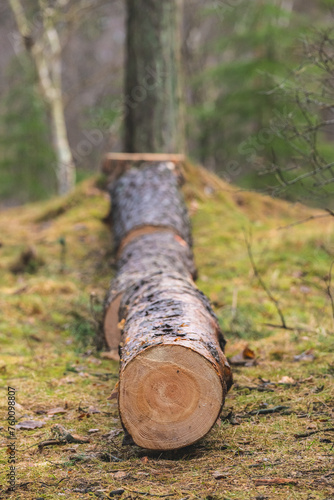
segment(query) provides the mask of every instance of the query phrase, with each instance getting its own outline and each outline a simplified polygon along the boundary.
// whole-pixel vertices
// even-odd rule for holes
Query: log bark
[[[105,301],[104,331],[105,341],[109,349],[113,350],[118,349],[121,333],[118,325],[119,321],[118,316],[119,305],[124,291],[143,279],[156,273],[176,271],[190,279],[196,279],[196,270],[192,251],[184,240],[170,231],[166,232],[157,232],[140,236],[131,241],[123,250],[117,263],[117,273],[116,277],[112,282]]]
[[[176,235],[171,231],[157,232],[137,237],[126,245],[119,258],[117,264],[117,268],[119,272],[125,271],[131,273],[139,270],[149,273],[155,269],[159,270],[162,266],[167,269],[176,271],[184,275],[190,274],[195,280],[197,272],[195,266],[193,252],[186,242],[180,236]]]
[[[216,317],[211,309],[208,299],[181,273],[162,273],[144,279],[129,287],[123,295],[119,317],[123,322],[119,395],[119,408],[122,424],[137,445],[150,449],[168,450],[180,448],[191,444],[204,436],[215,423],[219,415],[227,393],[232,383],[231,371],[223,352],[225,343]]]
[[[183,198],[178,188],[178,179],[174,172],[174,164],[166,163],[158,163],[144,166],[139,169],[131,169],[111,185],[110,190],[112,202],[112,218],[115,247],[118,251],[122,243],[126,244],[134,237],[145,233],[163,229],[172,230],[186,241],[188,245],[192,245],[190,222]]]

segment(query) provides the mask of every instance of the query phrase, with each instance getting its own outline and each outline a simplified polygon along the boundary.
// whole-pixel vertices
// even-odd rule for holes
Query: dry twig
[[[279,316],[281,320],[281,328],[286,329],[292,329],[287,326],[283,313],[281,309],[278,301],[273,295],[263,280],[259,272],[255,263],[253,255],[251,246],[251,242],[245,233],[245,240],[248,253],[249,257],[252,267],[254,273],[263,289],[272,303],[273,303]]]

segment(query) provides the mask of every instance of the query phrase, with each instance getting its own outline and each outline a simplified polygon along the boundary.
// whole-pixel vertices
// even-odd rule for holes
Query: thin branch
[[[333,432],[334,430],[334,428],[324,428],[326,429],[321,429],[300,434],[295,434],[294,437],[298,439],[298,438],[302,438],[309,437],[309,436],[323,432]]]
[[[321,218],[325,218],[330,216],[334,216],[334,212],[329,209],[327,209],[325,210],[329,212],[328,214],[324,214],[314,215],[308,217],[302,220],[294,222],[290,224],[283,226],[278,227],[277,230],[287,229],[310,221],[313,220]]]
[[[287,325],[282,311],[278,301],[273,295],[263,280],[256,266],[253,256],[251,245],[251,243],[247,237],[245,232],[245,241],[249,257],[252,267],[254,273],[263,289],[272,303],[273,303],[279,316],[281,320],[281,327],[284,329],[291,329]]]
[[[156,497],[163,498],[172,496],[176,495],[176,493],[164,494],[155,494],[147,492],[142,492],[135,490],[130,489],[124,486],[122,488],[126,491],[139,495]]]
[[[290,180],[285,183],[285,186],[290,186],[295,184],[301,180],[311,177],[330,169],[334,166],[334,162],[333,162],[326,165],[321,166],[309,172],[302,174],[294,179]]]
[[[262,323],[262,324],[271,328],[275,328],[287,330],[292,331],[306,332],[313,333],[317,333],[317,331],[313,329],[306,327],[297,327],[299,326],[291,327],[276,324],[268,323],[264,322],[266,323]]]
[[[23,39],[24,38],[29,37],[31,36],[31,32],[30,32],[28,20],[25,13],[21,3],[20,0],[9,0],[9,3],[14,14],[19,31]]]
[[[334,177],[332,177],[332,178],[324,180],[321,182],[316,183],[315,182],[314,187],[322,187],[326,185],[328,185],[334,183]]]
[[[329,297],[331,303],[333,320],[334,322],[334,298],[332,292],[332,275],[334,264],[334,260],[331,264],[329,274],[327,289],[327,293]]]

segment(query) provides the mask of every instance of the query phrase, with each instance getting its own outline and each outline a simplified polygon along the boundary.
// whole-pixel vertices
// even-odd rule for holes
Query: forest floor
[[[118,379],[118,363],[103,357],[94,346],[94,337],[101,315],[103,298],[113,272],[114,261],[110,231],[102,221],[108,210],[108,196],[97,187],[96,179],[84,182],[69,197],[0,212],[0,374],[1,404],[0,443],[1,458],[0,497],[26,499],[142,498],[201,499],[334,499],[334,319],[328,291],[329,270],[334,257],[334,226],[332,217],[318,217],[291,227],[294,222],[325,214],[321,211],[238,190],[205,171],[187,166],[184,190],[192,218],[196,260],[199,271],[198,285],[211,299],[228,341],[226,354],[230,359],[249,350],[246,365],[233,366],[235,382],[218,422],[208,436],[194,446],[174,452],[156,453],[122,444],[123,436],[115,400],[107,400]],[[7,407],[7,386],[15,390],[17,427],[12,439],[8,440]],[[60,426],[90,442],[40,446],[48,439],[59,439]],[[247,239],[257,269],[265,285],[279,302],[288,329],[283,329],[275,305],[259,282],[249,258]],[[9,446],[13,441],[16,445],[16,491],[8,492]],[[20,428],[25,421],[30,421],[31,430]]]

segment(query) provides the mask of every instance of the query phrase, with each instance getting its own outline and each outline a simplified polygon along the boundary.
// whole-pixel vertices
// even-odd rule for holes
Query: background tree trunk
[[[180,38],[181,0],[166,0],[159,2],[155,0],[127,0],[127,54],[125,88],[125,141],[124,146],[126,152],[159,152],[170,153],[183,152],[184,146],[184,137],[183,122],[180,103],[181,92],[180,77]]]
[[[56,172],[58,183],[58,193],[62,195],[72,190],[75,185],[75,167],[68,139],[65,119],[63,98],[62,91],[62,74],[61,65],[62,51],[58,33],[54,25],[53,15],[54,11],[40,2],[41,17],[43,22],[43,31],[38,40],[33,40],[29,23],[20,0],[9,0],[18,28],[27,49],[31,56],[36,68],[38,77],[38,81],[45,104],[50,112],[53,144],[57,160],[56,168]]]

